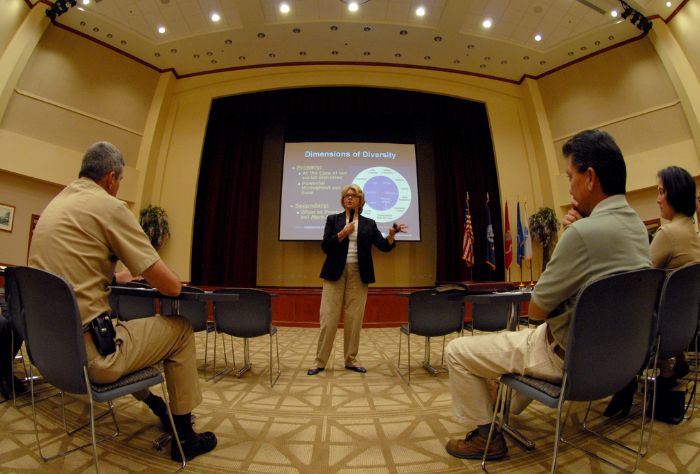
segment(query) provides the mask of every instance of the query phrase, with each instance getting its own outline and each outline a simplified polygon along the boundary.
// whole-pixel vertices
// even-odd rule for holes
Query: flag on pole
[[[505,248],[504,252],[505,258],[505,269],[508,270],[512,263],[513,257],[513,250],[512,235],[510,227],[509,220],[508,205],[506,200],[505,207],[505,235],[504,244]]]
[[[464,219],[463,238],[462,258],[468,267],[474,266],[474,253],[473,249],[474,241],[474,237],[469,207],[468,196],[467,196]]]
[[[488,207],[489,199],[487,193],[486,208],[486,238],[487,242],[486,249],[486,264],[490,266],[492,270],[496,268],[495,251],[495,247],[494,234],[492,225],[491,220],[489,206]]]
[[[532,259],[532,246],[527,215],[523,205],[523,218],[521,219],[520,203],[518,201],[517,212],[518,245],[517,256],[517,264],[522,265],[522,259]]]

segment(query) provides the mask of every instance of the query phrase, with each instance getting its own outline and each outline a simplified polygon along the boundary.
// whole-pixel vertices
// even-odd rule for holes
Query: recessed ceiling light
[[[159,26],[157,30],[159,32],[157,33],[164,34],[166,32],[166,28],[163,26]]]
[[[666,6],[670,8],[671,6],[672,8],[672,3],[671,1],[667,1],[666,4]]]
[[[488,18],[487,18],[482,22],[482,26],[487,29],[492,27],[492,19]]]
[[[612,10],[610,13],[610,14],[613,18],[617,18],[619,13],[618,12],[617,10]]]
[[[536,34],[534,37],[534,38],[536,42],[540,42],[542,40],[542,36],[540,34]]]
[[[290,9],[289,3],[283,2],[279,5],[279,9],[281,13],[285,14],[289,13]]]
[[[217,22],[220,21],[221,17],[220,16],[217,12],[212,12],[212,13],[210,17],[213,22]]]
[[[415,13],[417,16],[421,17],[425,15],[426,13],[426,9],[422,6],[420,6],[416,8]]]
[[[357,12],[359,9],[359,4],[355,1],[353,1],[348,4],[348,10],[352,12]]]
[[[90,4],[90,0],[82,0],[82,4],[84,5],[88,5]]]

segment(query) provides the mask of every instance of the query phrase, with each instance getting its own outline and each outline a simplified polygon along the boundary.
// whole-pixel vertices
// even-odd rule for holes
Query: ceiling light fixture
[[[214,22],[219,22],[221,18],[219,14],[216,12],[212,12],[210,19]]]
[[[56,0],[53,5],[46,9],[45,13],[47,17],[49,17],[52,22],[55,22],[56,18],[65,13],[68,12],[69,8],[77,6],[77,0]]]
[[[542,36],[540,34],[536,34],[534,37],[534,39],[536,42],[540,42],[542,40]]]
[[[159,26],[157,29],[158,33],[163,34],[166,32],[166,28],[163,26]]]
[[[290,12],[290,7],[288,3],[284,2],[282,2],[279,6],[279,10],[282,14],[286,14]]]
[[[340,0],[340,2],[346,5],[347,5],[349,11],[354,13],[358,11],[359,10],[359,6],[367,3],[371,0]]]
[[[671,1],[667,1],[666,4],[666,6],[670,8],[671,6],[672,8],[672,3]]]
[[[483,28],[489,29],[492,25],[492,19],[490,18],[486,18],[482,23]]]
[[[623,0],[619,0],[623,8],[623,11],[621,15],[622,19],[629,19],[632,24],[636,26],[636,28],[646,33],[650,31],[653,25],[651,20],[650,20],[643,14],[636,10],[628,4]]]
[[[90,0],[82,0],[82,4],[84,5],[88,5],[90,4]]]
[[[617,18],[619,14],[617,10],[612,10],[610,13],[610,14],[613,18]]]
[[[421,6],[420,6],[416,8],[415,12],[416,16],[422,17],[426,14],[426,10],[425,7]]]

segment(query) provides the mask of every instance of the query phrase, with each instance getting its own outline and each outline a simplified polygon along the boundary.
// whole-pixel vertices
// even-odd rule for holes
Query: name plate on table
[[[484,294],[488,293],[512,291],[517,289],[517,286],[511,282],[480,282],[468,281],[456,282],[438,281],[436,284],[436,292],[440,293],[447,292],[467,294]]]

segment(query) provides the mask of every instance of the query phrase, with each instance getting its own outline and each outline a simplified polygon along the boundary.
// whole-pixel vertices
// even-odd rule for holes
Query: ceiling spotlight
[[[213,12],[210,17],[210,18],[213,22],[217,22],[220,21],[221,17],[220,16],[217,12]]]
[[[627,19],[634,11],[634,9],[630,6],[624,2],[622,2],[623,7],[623,11],[621,15],[622,19]]]
[[[279,6],[279,10],[282,14],[286,14],[290,12],[290,7],[288,3],[284,2],[282,2]]]
[[[540,34],[536,34],[534,37],[534,39],[536,42],[540,42],[542,40],[542,36]]]
[[[422,6],[418,6],[420,7],[416,8],[415,13],[417,16],[422,17],[426,14],[426,9]]]
[[[665,5],[670,8],[671,6],[672,8],[672,3],[671,1],[667,1]]]
[[[483,28],[487,28],[485,29],[491,28],[492,24],[492,19],[488,18],[484,20],[483,20],[482,24]]]
[[[82,4],[84,5],[88,5],[90,4],[90,0],[82,0]]]
[[[353,2],[348,3],[348,10],[352,12],[357,12],[359,9],[359,4],[355,1],[351,1]]]
[[[159,26],[157,29],[158,33],[163,34],[166,32],[166,28],[163,26]]]
[[[617,18],[619,14],[617,10],[612,10],[610,13],[610,14],[613,18]]]
[[[620,0],[623,10],[621,17],[624,19],[628,19],[638,29],[646,33],[650,31],[652,27],[652,21],[648,19],[645,15],[636,10],[624,1],[624,0]]]

